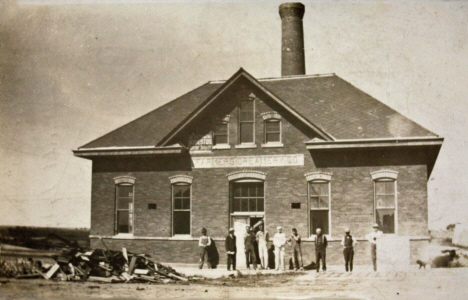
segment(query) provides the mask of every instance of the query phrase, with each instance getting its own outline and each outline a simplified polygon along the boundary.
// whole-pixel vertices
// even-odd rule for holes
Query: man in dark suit
[[[236,241],[236,237],[234,234],[234,229],[230,227],[229,233],[225,240],[225,245],[227,256],[227,270],[230,271],[231,267],[231,263],[233,267],[233,270],[236,270],[236,256],[237,250]]]

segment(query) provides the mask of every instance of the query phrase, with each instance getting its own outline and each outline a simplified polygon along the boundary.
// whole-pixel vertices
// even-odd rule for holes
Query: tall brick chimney
[[[302,21],[306,7],[301,3],[284,3],[279,6],[279,11],[282,21],[282,76],[297,75],[305,75],[305,61],[304,48],[303,25]]]

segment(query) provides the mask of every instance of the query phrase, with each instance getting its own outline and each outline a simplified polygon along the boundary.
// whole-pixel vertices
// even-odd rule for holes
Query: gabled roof
[[[189,122],[196,112],[201,110],[229,84],[233,82],[239,75],[243,75],[265,91],[271,97],[290,110],[306,124],[310,126],[325,140],[371,139],[421,137],[438,137],[431,132],[392,109],[334,74],[329,75],[295,76],[257,80],[241,68],[227,81],[209,82],[129,123],[79,148],[80,149],[114,147],[154,146],[163,144],[181,128]]]

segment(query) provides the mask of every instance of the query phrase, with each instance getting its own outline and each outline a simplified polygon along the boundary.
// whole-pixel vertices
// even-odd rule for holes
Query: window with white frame
[[[233,182],[231,185],[231,196],[232,194],[231,203],[231,213],[242,212],[264,212],[264,181],[253,181],[251,182]]]
[[[173,235],[191,235],[191,185],[186,183],[176,183],[172,185],[173,205]]]
[[[269,120],[265,120],[264,125],[265,123],[265,135],[264,139],[266,144],[271,143],[281,143],[281,121],[278,119],[267,119]]]
[[[240,100],[239,117],[239,132],[240,132],[239,136],[240,144],[249,144],[254,143],[254,99],[250,99],[246,100]]]
[[[133,224],[134,200],[134,185],[126,183],[116,184],[116,223],[115,230],[116,234],[132,234],[134,228]]]
[[[310,214],[309,218],[310,222],[310,234],[313,235],[315,234],[317,229],[320,228],[323,234],[330,234],[330,182],[325,180],[314,180],[308,182],[309,206],[310,210]]]
[[[398,172],[394,170],[385,169],[376,171],[370,173],[374,184],[374,219],[384,234],[396,234],[398,230],[397,183]]]
[[[396,180],[392,179],[387,179],[385,178],[374,181],[375,205],[375,221],[379,226],[383,233],[391,234],[396,233]]]
[[[225,145],[229,143],[228,128],[228,123],[226,122],[218,122],[220,123],[215,123],[213,127],[213,145]]]

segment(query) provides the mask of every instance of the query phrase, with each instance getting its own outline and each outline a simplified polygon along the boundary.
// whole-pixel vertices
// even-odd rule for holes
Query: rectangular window
[[[395,233],[395,215],[396,211],[395,207],[396,199],[395,189],[396,185],[396,181],[392,180],[388,180],[384,181],[376,181],[374,186],[375,190],[375,220],[379,225],[383,233]]]
[[[309,182],[309,196],[310,218],[310,229],[311,235],[316,233],[317,228],[321,229],[323,234],[330,234],[329,222],[330,218],[330,187],[329,182],[317,182]]]
[[[134,186],[132,185],[117,185],[116,188],[116,234],[133,234],[133,214],[134,196],[133,192]]]
[[[233,183],[232,187],[231,212],[264,212],[264,182],[240,182],[238,183]]]
[[[191,235],[191,185],[173,185],[173,235]]]
[[[228,123],[219,123],[214,125],[213,134],[213,143],[214,145],[227,144],[229,143],[228,138]]]
[[[254,100],[245,100],[241,101],[240,100],[239,121],[240,139],[240,143],[254,143]]]
[[[265,143],[280,143],[281,141],[281,125],[279,120],[269,120],[265,122]]]

